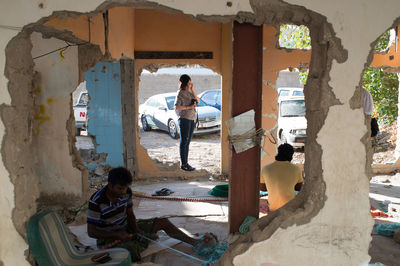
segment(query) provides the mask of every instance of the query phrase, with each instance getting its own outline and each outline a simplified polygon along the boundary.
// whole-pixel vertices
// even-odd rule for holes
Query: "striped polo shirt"
[[[87,216],[87,223],[95,224],[97,229],[109,232],[124,230],[128,229],[127,216],[126,209],[133,206],[132,199],[132,192],[130,188],[127,189],[127,193],[121,198],[118,198],[116,204],[113,203],[107,198],[106,193],[107,185],[92,195],[89,201],[88,211]]]

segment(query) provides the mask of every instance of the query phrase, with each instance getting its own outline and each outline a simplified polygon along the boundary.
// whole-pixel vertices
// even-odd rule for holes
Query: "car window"
[[[300,91],[296,90],[294,91],[293,92],[293,96],[304,96],[304,95],[303,91]]]
[[[280,116],[283,117],[294,117],[305,116],[305,109],[306,111],[305,105],[305,101],[303,100],[292,100],[288,101],[281,101],[280,106]]]
[[[81,96],[79,100],[78,105],[86,106],[87,105],[89,96],[88,93],[84,93],[82,94],[81,95]]]
[[[165,107],[165,98],[163,97],[158,97],[157,99],[156,97],[155,106],[156,108],[163,107]]]
[[[218,91],[216,99],[216,103],[217,105],[221,105],[221,93],[222,92]]]
[[[157,106],[157,102],[156,98],[151,98],[146,102],[146,106],[147,105],[151,107],[155,107]]]
[[[216,101],[217,95],[217,93],[215,92],[209,92],[205,93],[202,97],[202,99],[206,104],[211,105],[216,105],[217,99]]]
[[[278,96],[279,97],[289,96],[289,90],[280,90]]]
[[[166,99],[167,107],[169,110],[173,110],[174,109],[174,105],[176,96],[171,96],[164,98]]]

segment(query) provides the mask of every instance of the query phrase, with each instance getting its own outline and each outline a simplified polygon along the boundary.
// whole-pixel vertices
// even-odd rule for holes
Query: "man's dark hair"
[[[285,143],[286,144],[281,144],[278,148],[278,153],[275,157],[275,160],[278,161],[288,161],[290,162],[292,160],[294,152],[294,147],[293,149],[292,145]]]
[[[187,86],[189,81],[191,80],[190,76],[189,76],[185,74],[184,74],[182,75],[181,75],[179,80],[181,83],[180,88],[182,89],[186,89]]]
[[[108,182],[114,185],[118,184],[123,186],[128,185],[130,185],[132,182],[132,175],[129,170],[123,167],[118,167],[109,171],[108,178]]]

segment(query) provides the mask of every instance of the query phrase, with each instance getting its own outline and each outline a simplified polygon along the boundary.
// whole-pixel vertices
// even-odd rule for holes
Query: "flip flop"
[[[154,196],[167,196],[175,192],[167,188],[163,188],[163,189],[157,191],[153,194],[151,195]]]

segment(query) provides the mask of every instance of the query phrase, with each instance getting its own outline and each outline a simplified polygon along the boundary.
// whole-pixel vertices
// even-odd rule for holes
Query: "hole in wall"
[[[279,35],[275,34],[270,34],[271,40],[264,41],[264,49],[265,53],[270,52],[269,56],[280,56],[279,64],[269,67],[276,70],[275,83],[271,86],[276,94],[276,98],[270,96],[267,90],[263,96],[263,114],[267,110],[275,111],[267,108],[270,105],[276,106],[276,118],[273,124],[276,132],[276,140],[274,145],[273,154],[267,163],[261,160],[261,170],[267,165],[274,162],[276,153],[280,144],[288,143],[293,147],[295,152],[291,163],[296,164],[302,169],[304,178],[305,147],[307,140],[307,129],[306,106],[304,92],[304,86],[307,80],[308,74],[309,55],[311,47],[311,40],[307,26],[299,26],[288,24],[284,24],[279,27]],[[263,196],[260,201],[260,216],[264,216],[267,212],[265,208],[265,200],[269,196]],[[265,184],[267,177],[262,175],[263,171],[261,173],[261,190],[268,189],[269,183]],[[297,179],[293,188],[293,200],[298,191],[295,191],[295,185],[297,190],[301,188],[297,183]],[[280,207],[282,207],[291,201],[291,200],[280,203]],[[268,60],[265,60],[263,68],[268,67]],[[267,45],[274,41],[273,48]],[[269,32],[272,30],[264,28],[264,32]],[[269,102],[265,99],[274,99],[274,102]],[[268,146],[272,140],[266,140]],[[267,115],[267,117],[275,117],[272,115]],[[290,50],[291,54],[287,54]]]
[[[398,128],[397,124],[398,120],[399,84],[399,62],[395,59],[398,55],[397,49],[398,41],[398,27],[385,31],[379,38],[372,50],[373,58],[371,63],[363,71],[361,82],[361,102],[366,124],[368,131],[366,138],[367,152],[367,163],[371,163],[373,169],[379,165],[389,168],[397,163],[398,159],[397,134]],[[400,202],[396,192],[400,185],[400,176],[395,172],[382,171],[382,174],[373,174],[369,183],[370,187],[369,194],[370,205],[371,205],[370,211],[376,225],[380,223],[390,222],[398,222],[398,213],[392,212],[392,206],[397,206]],[[397,244],[392,239],[388,239],[380,235],[375,225],[371,233],[372,239],[369,250],[369,254],[371,257],[371,263],[379,261],[387,266],[396,262],[390,256],[384,255],[392,252],[391,247]],[[375,132],[378,125],[380,132]]]
[[[282,24],[280,26],[279,41],[278,40],[279,47],[289,49],[298,49],[311,50],[311,39],[309,29],[308,27],[304,25]]]
[[[294,147],[295,151],[292,162],[296,164],[304,164],[305,157],[304,153],[307,135],[306,136],[307,122],[305,115],[306,111],[304,93],[303,89],[305,83],[302,79],[302,73],[295,69],[280,70],[276,84],[278,96],[277,100],[278,110],[277,132],[278,144],[288,143]]]
[[[193,82],[195,92],[201,100],[196,109],[197,115],[194,133],[189,147],[189,164],[199,170],[205,170],[212,174],[219,174],[221,171],[221,139],[220,141],[222,96],[221,89],[221,76],[209,69],[196,65],[192,67],[180,67],[160,68],[157,72],[153,73],[143,69],[140,77],[139,90],[139,107],[138,120],[140,128],[140,143],[147,151],[150,158],[165,165],[180,163],[180,157],[179,147],[180,139],[180,133],[178,117],[174,109],[174,105],[177,93],[179,77],[183,74],[188,74]]]

